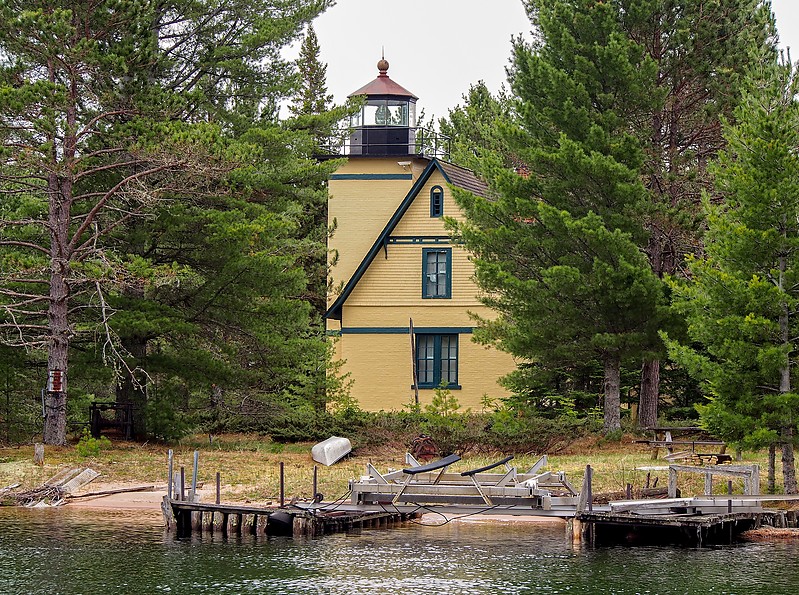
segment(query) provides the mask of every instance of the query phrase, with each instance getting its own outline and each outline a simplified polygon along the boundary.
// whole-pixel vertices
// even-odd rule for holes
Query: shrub
[[[79,456],[86,458],[99,456],[101,450],[111,448],[111,442],[107,437],[103,436],[99,438],[95,438],[91,436],[88,430],[85,430],[76,446],[76,450]]]

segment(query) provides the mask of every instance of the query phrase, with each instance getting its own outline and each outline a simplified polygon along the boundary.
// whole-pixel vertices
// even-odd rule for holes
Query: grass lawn
[[[279,463],[284,463],[286,497],[312,498],[313,463],[310,454],[312,443],[282,444],[254,435],[233,434],[214,437],[210,444],[207,435],[191,437],[171,445],[115,441],[96,456],[82,457],[75,446],[46,447],[44,466],[33,465],[33,445],[0,448],[0,489],[19,482],[24,489],[36,487],[65,467],[90,467],[102,474],[92,485],[120,483],[166,485],[168,449],[173,449],[176,473],[184,465],[188,484],[191,477],[194,450],[200,451],[198,480],[212,486],[217,472],[221,473],[223,501],[276,501],[279,493]],[[638,467],[669,465],[664,459],[652,460],[650,449],[633,443],[633,437],[627,435],[617,442],[606,442],[597,436],[581,439],[562,452],[549,456],[548,470],[565,472],[568,479],[579,491],[587,464],[594,469],[593,493],[623,492],[628,482],[634,489],[644,487],[647,471]],[[364,474],[366,463],[370,462],[380,470],[404,468],[405,449],[401,446],[386,446],[368,451],[356,448],[348,458],[330,467],[318,466],[318,489],[328,501],[348,494],[348,481]],[[702,474],[680,474],[678,485],[684,495],[702,494],[704,483]],[[767,452],[745,453],[741,464],[759,464],[761,468],[761,490],[766,491]],[[455,472],[482,466],[499,459],[491,456],[467,456],[451,468]],[[538,460],[539,454],[517,454],[513,462],[521,474]],[[668,470],[650,471],[650,485],[657,479],[657,487],[667,486]],[[719,478],[714,484],[714,493],[726,493],[726,482]],[[742,481],[733,482],[734,493],[742,493]],[[782,489],[778,467],[778,492]]]

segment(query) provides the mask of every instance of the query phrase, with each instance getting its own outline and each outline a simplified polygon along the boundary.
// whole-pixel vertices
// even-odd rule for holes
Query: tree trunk
[[[785,425],[782,429],[782,460],[784,484],[784,494],[797,494],[797,481],[794,457],[793,434],[793,428]]]
[[[768,459],[768,494],[776,494],[776,445],[772,442],[769,446]]]
[[[620,430],[620,359],[618,354],[614,354],[606,355],[604,363],[604,432],[607,434]]]
[[[639,397],[638,420],[638,426],[642,428],[654,426],[657,424],[659,391],[660,375],[660,360],[656,359],[651,361],[644,361],[641,373],[641,383]]]
[[[58,154],[56,133],[51,131],[50,138],[52,145],[50,149],[51,168],[48,177],[48,222],[50,237],[50,275],[48,313],[48,370],[61,370],[63,374],[63,386],[59,392],[48,392],[45,401],[43,440],[45,444],[62,445],[66,443],[66,409],[68,381],[68,361],[71,333],[69,322],[69,306],[70,290],[69,283],[70,263],[73,248],[70,243],[71,206],[73,195],[73,179],[69,174],[69,167],[75,155],[77,141],[75,136],[78,93],[74,79],[70,88],[71,102],[68,106],[65,115],[66,125],[63,140],[63,155]],[[48,62],[50,82],[56,82],[55,65]]]
[[[131,370],[125,369],[116,390],[116,404],[132,404],[133,426],[132,430],[134,438],[143,438],[146,434],[147,429],[146,418],[147,392],[146,384],[147,378],[139,369],[146,355],[147,340],[143,338],[136,336],[122,339],[122,347],[133,357],[133,361],[129,363]]]
[[[61,179],[54,173],[49,175],[49,222],[51,238],[50,253],[50,280],[48,314],[49,337],[48,352],[48,370],[61,370],[64,375],[64,390],[60,392],[48,392],[45,399],[43,440],[46,445],[62,445],[66,443],[66,409],[68,373],[68,357],[71,335],[68,318],[69,297],[70,293],[67,276],[69,271],[69,243],[68,236],[70,220],[69,213],[69,201],[64,199],[71,194],[71,183]]]

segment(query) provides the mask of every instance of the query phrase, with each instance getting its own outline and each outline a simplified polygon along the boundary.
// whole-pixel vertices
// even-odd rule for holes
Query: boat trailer
[[[371,463],[367,464],[367,474],[350,482],[351,504],[447,504],[501,506],[525,506],[542,510],[552,510],[553,505],[562,506],[574,506],[577,500],[578,493],[566,478],[564,472],[541,471],[547,464],[547,456],[542,456],[526,473],[518,473],[516,468],[509,464],[514,456],[510,456],[486,466],[461,472],[449,472],[448,467],[462,459],[457,455],[451,455],[430,463],[422,465],[408,452],[405,457],[408,467],[381,474]]]

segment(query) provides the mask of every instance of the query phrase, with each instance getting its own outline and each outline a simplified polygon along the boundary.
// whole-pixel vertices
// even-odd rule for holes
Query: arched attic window
[[[443,216],[444,204],[444,195],[443,188],[439,185],[433,186],[430,191],[430,216],[435,218]]]

